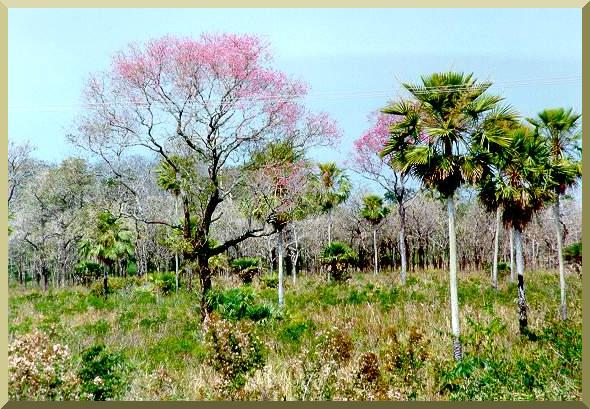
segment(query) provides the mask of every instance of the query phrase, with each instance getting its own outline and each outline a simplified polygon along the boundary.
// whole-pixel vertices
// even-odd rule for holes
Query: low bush
[[[128,369],[124,358],[121,353],[109,352],[104,344],[97,344],[83,351],[81,355],[81,367],[78,373],[82,383],[82,391],[89,399],[97,401],[111,400],[115,400],[122,396],[127,388],[127,381],[126,377]]]
[[[255,301],[256,297],[254,291],[251,287],[242,287],[240,288],[234,288],[224,291],[214,290],[210,291],[208,295],[210,304],[214,310],[218,311],[224,319],[235,321],[243,319],[250,319],[254,321],[259,321],[273,317],[273,307],[263,304],[257,304]]]
[[[205,324],[206,328],[206,347],[207,351],[206,362],[213,367],[220,376],[221,382],[219,389],[223,397],[236,397],[243,388],[249,375],[264,365],[264,346],[251,323],[244,321],[236,323],[221,319],[215,314],[211,314]]]
[[[245,257],[232,260],[231,265],[234,271],[238,276],[244,284],[251,284],[254,277],[259,271],[260,258],[252,257]]]
[[[8,350],[8,356],[9,376],[8,383],[9,399],[14,400],[75,400],[80,398],[80,379],[77,375],[73,365],[71,353],[67,345],[57,344],[52,344],[48,335],[35,329],[31,333],[18,337],[10,343]]]

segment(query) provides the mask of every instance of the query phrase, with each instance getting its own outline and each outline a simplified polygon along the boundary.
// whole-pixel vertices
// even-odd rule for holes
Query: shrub
[[[81,359],[81,367],[78,374],[82,382],[82,390],[91,399],[97,401],[103,401],[109,399],[118,399],[126,390],[127,384],[126,380],[127,368],[123,354],[109,352],[103,344],[99,344],[90,347],[82,352]]]
[[[342,282],[347,280],[350,278],[350,274],[348,270],[349,265],[350,265],[357,261],[358,257],[356,253],[350,247],[343,243],[339,242],[333,242],[325,247],[322,253],[322,262],[326,265],[332,276],[336,282]]]
[[[263,288],[274,289],[278,287],[278,276],[276,275],[267,275],[260,278]]]
[[[254,276],[259,272],[259,267],[260,259],[251,257],[244,257],[232,260],[231,265],[234,271],[242,281],[245,284],[251,284]]]
[[[205,323],[206,331],[206,343],[207,353],[206,362],[214,368],[221,377],[221,390],[223,394],[230,396],[242,390],[249,375],[264,365],[264,357],[263,344],[259,337],[255,334],[253,326],[247,322],[234,323],[219,318],[215,314],[211,314]]]
[[[98,263],[88,260],[82,260],[76,264],[75,269],[75,279],[80,283],[86,285],[101,277],[103,273],[103,267]]]
[[[154,273],[149,276],[149,280],[155,287],[158,292],[164,295],[170,294],[170,293],[175,291],[176,287],[176,278],[175,273],[164,272],[162,273]]]
[[[572,268],[576,273],[580,274],[582,270],[581,268],[582,264],[582,242],[577,242],[565,247],[563,250],[563,255],[565,260]]]
[[[273,311],[271,307],[267,305],[259,304],[255,304],[255,294],[252,288],[247,287],[235,288],[224,291],[216,290],[211,290],[208,294],[210,304],[212,308],[218,311],[224,319],[235,321],[243,319],[250,319],[254,321],[260,321],[269,318],[273,316]]]
[[[9,379],[8,384],[9,399],[14,400],[72,400],[79,399],[80,381],[72,365],[70,352],[68,346],[59,344],[51,344],[47,335],[35,329],[32,333],[17,338],[9,344],[8,353]]]
[[[294,380],[293,385],[296,399],[303,400],[331,400],[339,389],[337,372],[349,362],[352,356],[353,350],[352,338],[345,330],[337,328],[331,328],[327,330],[317,332],[310,349],[304,349],[298,358],[289,367],[290,375]]]
[[[137,285],[138,281],[135,277],[126,279],[122,277],[108,277],[108,295],[113,294],[131,287]],[[94,281],[90,288],[90,293],[96,297],[100,297],[104,296],[104,286],[103,279],[101,278]]]
[[[382,351],[383,367],[386,372],[395,379],[395,381],[405,387],[405,391],[408,398],[412,399],[416,399],[416,391],[422,388],[425,377],[421,371],[429,357],[428,350],[429,342],[416,327],[411,327],[409,333],[408,339],[404,341],[399,340],[395,328],[388,329],[386,334],[385,345]]]

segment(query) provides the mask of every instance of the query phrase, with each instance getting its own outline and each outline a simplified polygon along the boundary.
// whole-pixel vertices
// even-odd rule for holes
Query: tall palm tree
[[[528,334],[528,318],[524,282],[524,263],[522,247],[522,232],[532,219],[535,213],[541,209],[547,201],[555,198],[554,182],[551,176],[549,157],[549,149],[542,139],[530,129],[523,126],[511,132],[511,145],[506,149],[495,153],[492,157],[493,169],[479,182],[479,196],[482,202],[488,209],[502,207],[502,220],[504,225],[514,231],[515,258],[518,283],[519,326],[521,334]]]
[[[349,178],[342,170],[338,168],[334,162],[318,163],[319,173],[316,177],[319,187],[319,204],[322,211],[328,213],[328,244],[331,244],[332,240],[331,234],[332,230],[332,220],[333,210],[340,204],[347,200],[350,195],[351,189],[351,184]]]
[[[384,206],[382,197],[375,195],[368,195],[363,198],[364,205],[361,211],[361,216],[367,220],[372,225],[373,233],[374,263],[374,274],[377,275],[378,271],[378,262],[377,239],[377,227],[381,222],[390,212],[390,208],[385,206]]]
[[[266,167],[274,169],[270,178],[271,191],[261,194],[264,196],[255,213],[256,218],[264,218],[266,222],[272,225],[277,234],[278,282],[278,303],[280,307],[284,306],[284,259],[285,255],[284,238],[284,231],[291,222],[301,219],[316,210],[317,206],[306,186],[295,187],[283,181],[301,172],[302,178],[296,178],[300,183],[305,184],[311,181],[311,176],[307,171],[309,163],[305,158],[303,151],[295,147],[289,142],[272,142],[253,155],[251,161],[245,166],[245,170],[254,171]]]
[[[451,318],[454,356],[456,360],[462,360],[457,283],[457,261],[454,194],[463,183],[476,181],[485,173],[486,167],[485,155],[481,155],[482,148],[495,149],[507,143],[507,138],[498,129],[498,124],[515,119],[511,108],[498,105],[502,98],[485,94],[486,90],[491,86],[491,82],[479,82],[470,74],[447,72],[421,77],[422,83],[418,85],[403,83],[404,88],[412,95],[410,101],[402,100],[387,107],[382,112],[397,115],[402,118],[390,127],[390,138],[381,153],[382,156],[391,155],[393,165],[404,174],[408,174],[421,181],[424,186],[438,191],[447,202],[449,234],[449,275],[451,306]],[[473,151],[480,152],[473,156]]]
[[[98,214],[96,229],[89,234],[80,244],[80,254],[86,258],[95,258],[103,267],[103,276],[104,296],[107,297],[108,293],[108,270],[119,260],[132,256],[134,253],[133,235],[111,212],[105,211]]]
[[[169,160],[160,162],[156,170],[158,176],[157,181],[158,186],[174,195],[175,203],[175,217],[178,218],[178,200],[181,193],[181,185],[178,165],[172,160],[175,158],[169,158]],[[175,251],[175,278],[176,292],[178,292],[179,284],[179,256],[178,251]]]
[[[558,253],[560,284],[560,315],[563,320],[567,319],[566,288],[563,252],[563,231],[560,210],[560,196],[564,194],[567,188],[575,184],[581,175],[580,157],[581,149],[579,142],[582,138],[579,129],[581,115],[576,113],[571,109],[557,108],[555,109],[546,109],[539,113],[537,117],[528,120],[550,148],[552,168],[552,176],[556,182],[556,197],[553,210]]]

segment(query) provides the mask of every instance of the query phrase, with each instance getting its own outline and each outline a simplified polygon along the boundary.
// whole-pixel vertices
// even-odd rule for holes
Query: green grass
[[[276,289],[267,288],[256,280],[251,287],[237,289],[238,283],[219,278],[214,279],[216,313],[233,323],[250,320],[265,349],[265,365],[250,377],[242,390],[231,396],[236,399],[355,399],[481,400],[581,399],[581,282],[577,276],[568,276],[568,322],[558,322],[559,284],[557,273],[527,272],[525,285],[530,309],[529,324],[537,340],[519,336],[516,286],[504,278],[498,290],[491,288],[488,273],[460,273],[459,278],[461,325],[465,359],[458,365],[452,359],[447,273],[440,271],[411,273],[406,286],[401,286],[397,273],[357,274],[348,283],[328,284],[318,277],[300,276],[296,285],[286,279],[284,310],[278,309]],[[123,399],[180,399],[197,400],[222,398],[218,374],[207,362],[209,347],[200,321],[199,296],[185,290],[165,295],[138,283],[118,289],[106,300],[81,287],[44,293],[37,290],[11,288],[9,323],[11,340],[37,328],[50,334],[52,342],[68,345],[75,360],[80,360],[81,352],[102,342],[112,351],[121,352],[133,371]],[[376,362],[377,369],[363,366],[362,362]],[[344,361],[332,365],[336,356],[347,356]],[[361,378],[365,372],[378,377]]]

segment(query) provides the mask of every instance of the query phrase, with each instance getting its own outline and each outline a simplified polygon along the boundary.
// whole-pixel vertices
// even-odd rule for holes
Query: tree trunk
[[[460,340],[459,306],[458,301],[457,274],[456,240],[455,223],[455,206],[453,196],[447,197],[449,237],[449,268],[450,290],[451,312],[451,320],[453,339],[453,347],[454,357],[456,361],[460,361],[462,358],[462,346]]]
[[[179,285],[179,258],[178,251],[175,251],[175,277],[176,293],[178,293]],[[175,201],[175,217],[178,218],[178,196],[176,196]]]
[[[49,272],[47,267],[44,265],[43,264],[42,270],[44,290],[45,292],[49,289],[48,288]]]
[[[377,238],[376,229],[374,226],[373,231],[373,237],[374,257],[374,274],[377,275],[378,273],[378,263],[377,244]]]
[[[283,232],[281,228],[277,233],[278,260],[278,302],[280,307],[283,307],[284,303],[283,275]]]
[[[331,239],[332,221],[332,210],[331,208],[328,212],[328,244],[331,244]]]
[[[492,268],[492,284],[494,289],[498,289],[498,263],[499,241],[499,234],[501,226],[501,210],[498,206],[496,217],[496,229],[494,241],[494,254]]]
[[[198,256],[199,274],[199,278],[201,286],[201,301],[200,306],[201,312],[201,316],[202,322],[213,311],[212,307],[209,301],[209,293],[212,287],[211,278],[211,271],[209,265],[209,258],[207,254]]]
[[[563,247],[563,235],[561,226],[560,207],[560,200],[558,195],[555,205],[553,207],[557,240],[558,261],[559,265],[560,291],[560,313],[562,321],[567,319],[566,289],[565,274],[562,245]]]
[[[103,290],[104,298],[107,299],[108,297],[108,279],[107,264],[104,264],[103,267]]]
[[[518,295],[519,317],[519,326],[521,334],[526,334],[528,329],[527,309],[528,309],[526,302],[524,282],[524,261],[522,249],[522,233],[520,229],[514,227],[514,239],[516,258],[516,267],[518,278]]]
[[[515,267],[514,246],[514,228],[511,227],[510,230],[510,281],[513,282],[515,281]]]

